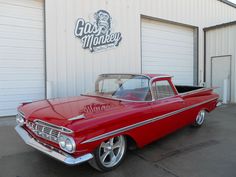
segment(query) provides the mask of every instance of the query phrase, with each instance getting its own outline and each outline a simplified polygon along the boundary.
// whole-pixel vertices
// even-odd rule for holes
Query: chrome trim
[[[93,158],[93,155],[90,153],[84,155],[79,157],[75,158],[70,155],[66,153],[60,153],[55,150],[55,148],[48,148],[48,147],[43,145],[38,142],[33,138],[32,138],[26,130],[18,125],[15,128],[16,131],[22,139],[23,139],[25,143],[42,152],[64,163],[68,165],[74,165],[79,164],[83,162],[87,161]]]
[[[31,131],[37,136],[47,140],[51,141],[55,143],[58,143],[58,139],[60,135],[61,132],[58,130],[49,126],[43,125],[44,124],[39,124],[36,122],[26,121],[26,127]]]
[[[53,124],[47,122],[42,120],[36,119],[33,121],[37,124],[47,127],[55,129],[64,133],[67,133],[70,134],[74,132],[72,130],[62,126],[60,126]]]
[[[51,141],[55,143],[58,143],[58,138],[60,137],[61,133],[68,134],[73,133],[73,131],[67,128],[55,125],[41,120],[35,119],[37,120],[31,121],[27,120],[25,123],[27,128],[31,131],[37,136],[47,140]]]
[[[163,75],[152,77],[151,77],[145,74],[130,73],[102,73],[104,74],[100,74],[97,76],[108,75],[134,75],[147,77],[148,79],[157,78],[165,78],[174,77],[172,76],[167,75]]]
[[[98,76],[109,75],[128,75],[141,76],[146,77],[148,80],[148,84],[151,94],[152,99],[149,101],[139,101],[129,100],[116,98],[112,98],[100,96],[95,95],[83,94],[80,95],[84,96],[82,95],[87,96],[92,96],[96,97],[105,98],[113,100],[121,101],[130,102],[140,103],[151,102],[155,101],[155,99],[154,99],[152,91],[150,85],[151,87],[150,81],[152,78],[150,76],[143,74],[127,73],[109,73],[105,74],[101,74]]]
[[[69,153],[74,153],[76,149],[76,145],[74,139],[71,137],[61,134],[60,135],[58,138],[58,143],[61,149]],[[72,151],[69,151],[66,147],[66,139],[69,139],[72,146]],[[65,147],[64,148],[62,147],[60,142],[60,138],[63,138],[65,143]]]
[[[115,97],[112,98],[95,95],[83,94],[80,95],[82,96],[86,96],[97,97],[107,99],[119,101],[129,102],[138,103],[146,103],[150,102],[149,103],[154,101],[156,100],[144,101],[139,101],[129,100],[114,98]]]
[[[151,80],[159,79],[164,78],[171,78],[175,76],[167,75],[159,75],[161,76],[156,76],[151,78]]]
[[[16,122],[17,124],[21,126],[23,126],[25,123],[25,115],[22,111],[18,110],[17,109]]]
[[[155,96],[154,91],[152,85],[153,81],[156,79],[168,78],[172,78],[174,76],[157,76],[152,78],[151,78],[149,82],[149,86],[151,93],[152,97],[152,101],[155,101],[164,99],[168,98],[173,97],[173,96],[167,97],[160,99],[156,99]],[[174,92],[174,97],[175,96],[179,94],[175,94]],[[177,90],[175,87],[174,89]],[[172,87],[171,88],[173,89]]]
[[[149,78],[149,87],[151,94],[152,99],[149,101],[140,101],[128,100],[116,98],[112,98],[106,97],[96,95],[84,94],[80,94],[83,96],[89,96],[102,98],[114,100],[127,102],[142,103],[148,103],[156,101],[156,98],[155,100],[154,95],[152,87],[152,83],[154,79],[165,78],[171,78],[174,76],[167,76],[169,75],[163,76],[165,75],[161,76],[156,76],[152,78],[147,75],[143,74],[139,74],[125,73],[109,73],[107,74],[101,74],[98,76],[107,75],[132,75],[143,76],[147,78],[148,80]]]
[[[77,116],[67,119],[71,121],[75,120],[82,119],[86,118],[84,114],[82,114]]]
[[[151,102],[152,102],[156,101],[155,96],[152,85],[154,79],[155,77],[157,79],[155,76],[153,79],[152,77],[149,81],[149,87],[151,94],[152,99]]]
[[[104,74],[100,74],[97,76],[108,75],[130,75],[143,76],[149,78],[147,79],[151,79],[152,78],[147,75],[143,74],[129,73],[102,73]]]
[[[18,110],[18,114],[24,118],[25,118],[25,115],[22,111]]]
[[[222,102],[220,100],[216,105],[216,107],[222,106]]]
[[[218,99],[217,97],[197,104],[195,104],[191,106],[184,108],[159,116],[153,118],[140,122],[124,127],[107,133],[103,134],[100,135],[84,141],[81,144],[89,143],[92,142],[109,137],[135,128],[146,125],[159,120],[169,117],[182,112],[193,108],[201,105],[212,101]]]

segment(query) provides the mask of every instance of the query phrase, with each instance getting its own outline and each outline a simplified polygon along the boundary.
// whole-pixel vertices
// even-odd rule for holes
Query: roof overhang
[[[208,27],[203,28],[204,31],[208,31],[211,30],[225,27],[229,26],[236,25],[236,21],[230,21],[232,22],[224,23],[220,24]]]
[[[236,8],[236,4],[233,3],[227,0],[217,0],[224,3],[232,7]]]

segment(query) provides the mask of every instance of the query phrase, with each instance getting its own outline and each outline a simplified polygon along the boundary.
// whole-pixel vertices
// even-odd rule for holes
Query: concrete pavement
[[[229,105],[223,106],[208,115],[205,123],[200,129],[187,127],[172,134],[141,149],[128,151],[126,158],[122,165],[113,171],[105,173],[98,172],[90,167],[87,163],[77,166],[69,167],[43,154],[24,144],[14,130],[15,118],[0,118],[0,177],[86,177],[90,176],[99,177],[156,177],[236,177],[236,105]]]

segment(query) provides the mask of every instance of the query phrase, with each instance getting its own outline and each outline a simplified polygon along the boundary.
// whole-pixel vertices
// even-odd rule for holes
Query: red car
[[[107,171],[116,167],[121,163],[125,156],[127,148],[135,146],[139,148],[183,127],[189,125],[199,127],[203,124],[205,117],[205,113],[211,111],[216,108],[219,96],[213,92],[213,89],[193,86],[181,86],[173,85],[170,76],[150,74],[145,75],[139,74],[102,74],[98,78],[95,84],[94,92],[75,97],[44,100],[31,103],[22,104],[18,109],[18,114],[16,119],[18,124],[15,128],[18,133],[27,144],[67,164],[72,165],[78,164],[87,161],[95,168],[101,171]]]

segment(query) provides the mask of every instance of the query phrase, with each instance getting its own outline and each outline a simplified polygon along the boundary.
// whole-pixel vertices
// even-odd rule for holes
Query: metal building
[[[17,105],[24,102],[52,97],[74,96],[92,89],[97,75],[101,73],[127,72],[132,73],[166,73],[174,76],[174,82],[178,84],[203,85],[206,77],[207,85],[210,85],[208,59],[220,55],[231,55],[231,68],[235,69],[234,52],[227,52],[217,53],[220,48],[209,41],[220,40],[218,33],[211,35],[213,30],[208,30],[204,39],[204,28],[234,21],[236,20],[236,9],[234,5],[225,0],[122,0],[118,1],[100,0],[44,0],[0,0],[0,79],[0,116],[11,115],[15,114]],[[236,102],[235,87],[236,83],[231,81],[231,102]],[[231,74],[235,75],[233,69]],[[232,48],[236,45],[232,43]]]
[[[206,47],[205,49],[206,53],[205,60],[205,64],[206,82],[208,87],[212,87],[216,86],[220,87],[215,90],[222,98],[225,96],[225,102],[235,102],[236,98],[236,81],[235,83],[236,75],[235,73],[236,69],[235,61],[236,47],[236,22],[227,23],[206,28],[205,29]]]

